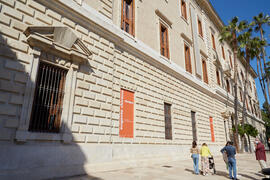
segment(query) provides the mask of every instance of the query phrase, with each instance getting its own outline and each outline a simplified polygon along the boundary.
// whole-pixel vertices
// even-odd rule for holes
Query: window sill
[[[123,30],[122,30],[125,36],[129,38],[135,42],[137,42],[137,41],[134,36],[130,34]]]
[[[198,35],[204,42],[203,36],[199,34]]]
[[[26,142],[28,140],[38,140],[45,141],[43,140],[52,141],[62,141],[66,143],[70,143],[72,140],[72,135],[67,133],[42,133],[32,132],[20,130],[19,129],[16,133],[16,140],[19,142]]]
[[[185,17],[181,15],[181,17],[187,25],[189,25],[188,21]]]
[[[166,57],[162,55],[160,55],[160,58],[170,63],[171,63],[171,60]]]

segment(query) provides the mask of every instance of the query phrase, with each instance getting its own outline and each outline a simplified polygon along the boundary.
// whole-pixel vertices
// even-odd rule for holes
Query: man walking
[[[235,153],[236,155],[236,150],[234,146],[233,147],[233,142],[229,141],[227,143],[228,145],[221,149],[221,153],[222,153],[226,152],[228,159],[229,176],[231,180],[232,179],[237,180],[236,164]],[[232,170],[233,172],[233,177],[232,174]]]
[[[266,161],[265,147],[264,146],[257,137],[255,140],[255,144],[256,148],[255,151],[256,157],[256,161],[257,159],[260,165],[261,169],[263,169],[267,168]]]

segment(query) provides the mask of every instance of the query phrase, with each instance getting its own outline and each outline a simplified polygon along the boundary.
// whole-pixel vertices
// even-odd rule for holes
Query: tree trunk
[[[257,72],[260,84],[265,100],[265,101],[268,105],[268,100],[267,93],[265,87],[265,82],[263,78],[264,75],[263,72],[261,61],[260,57],[257,57]]]
[[[248,77],[249,61],[249,57],[247,57],[246,60],[247,61],[245,67],[245,71],[244,86],[244,91],[243,96],[244,94],[243,100],[243,104],[242,119],[242,125],[244,125],[246,121],[246,117],[247,113],[246,104],[248,103],[247,100],[247,85]]]
[[[241,136],[241,147],[240,152],[243,153],[244,151],[244,136]]]
[[[237,152],[239,152],[238,133],[238,102],[238,98],[237,93],[238,83],[237,79],[238,81],[237,74],[238,76],[237,69],[238,69],[237,64],[237,44],[236,33],[234,30],[233,35],[234,43],[233,47],[234,61],[234,118],[235,130],[236,138],[234,135],[235,139],[235,144]]]
[[[249,145],[249,150],[251,154],[252,152],[250,139],[250,136],[248,135],[247,134]]]

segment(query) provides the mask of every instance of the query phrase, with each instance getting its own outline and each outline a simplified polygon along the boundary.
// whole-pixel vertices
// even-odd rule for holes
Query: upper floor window
[[[180,0],[181,2],[181,14],[184,18],[185,19],[187,20],[187,13],[186,8],[186,4],[185,0]]]
[[[203,78],[204,82],[208,84],[208,79],[207,66],[206,62],[203,58],[202,62],[203,74]]]
[[[216,49],[215,40],[214,34],[211,34],[212,42],[213,49],[217,50]]]
[[[189,46],[185,44],[184,48],[185,58],[185,65],[186,71],[192,73],[191,59],[190,54],[190,50]]]
[[[231,54],[229,52],[229,57],[231,68],[233,68],[232,57],[231,59]]]
[[[161,24],[160,25],[160,51],[161,55],[162,55],[168,58],[169,60],[169,48],[168,33],[168,28]]]
[[[225,60],[225,55],[224,48],[225,47],[221,46],[223,59]]]
[[[230,92],[230,84],[228,79],[226,80],[226,84],[227,92],[231,93]]]
[[[135,16],[134,7],[134,0],[122,0],[122,4],[121,19],[121,29],[134,36],[134,20]]]
[[[203,37],[202,24],[201,20],[198,18],[198,32],[201,37]]]
[[[220,80],[219,70],[216,70],[216,71],[217,84],[220,86],[221,85]]]
[[[67,70],[45,63],[41,62],[38,69],[37,80],[33,105],[33,108],[30,122],[29,131],[40,132],[59,132],[60,128],[60,123],[62,112],[65,84]]]
[[[243,102],[243,98],[241,89],[239,89],[240,101]]]
[[[241,76],[243,83],[245,81],[244,76],[242,70],[241,72]]]

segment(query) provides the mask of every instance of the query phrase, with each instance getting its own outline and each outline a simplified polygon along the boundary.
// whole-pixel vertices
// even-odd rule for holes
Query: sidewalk
[[[121,170],[104,172],[92,173],[91,176],[81,176],[66,178],[62,179],[75,180],[177,180],[181,179],[186,180],[193,180],[197,179],[208,180],[218,180],[229,179],[228,172],[226,169],[225,164],[221,156],[217,156],[219,157],[215,157],[215,162],[217,173],[216,175],[207,175],[209,176],[195,175],[193,173],[193,166],[191,158],[188,160],[171,162],[164,164],[157,164],[152,166],[139,168],[133,168]],[[255,180],[262,179],[263,175],[259,173],[260,169],[259,163],[255,159],[255,154],[239,154],[235,157],[237,158],[238,178],[242,180]],[[267,153],[267,158],[269,161],[270,155]]]

